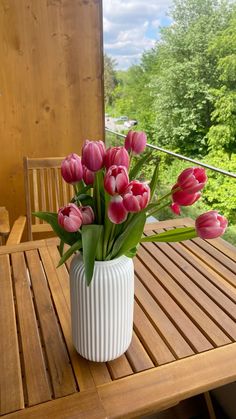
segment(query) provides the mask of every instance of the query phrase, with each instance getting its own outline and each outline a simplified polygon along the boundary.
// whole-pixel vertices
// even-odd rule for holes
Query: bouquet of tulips
[[[61,172],[63,179],[74,186],[74,197],[68,205],[59,209],[58,213],[38,212],[35,215],[51,224],[52,228],[61,240],[60,250],[61,258],[59,265],[63,263],[76,251],[82,251],[87,285],[91,282],[95,260],[100,261],[107,261],[123,255],[134,257],[140,242],[161,242],[180,241],[193,238],[198,236],[204,239],[214,238],[224,233],[227,226],[227,220],[216,211],[210,211],[196,218],[195,227],[180,228],[146,237],[142,237],[145,223],[148,216],[156,213],[165,206],[170,206],[174,214],[180,214],[180,206],[190,206],[200,198],[202,190],[207,180],[204,168],[194,167],[185,169],[180,175],[169,193],[157,199],[155,193],[158,176],[158,170],[156,166],[150,183],[142,182],[136,179],[143,166],[150,158],[150,153],[145,153],[140,157],[146,147],[146,133],[130,131],[126,136],[124,146],[105,148],[103,141],[85,141],[82,150],[82,158],[73,153],[66,157],[62,163]],[[71,247],[63,254],[64,243]],[[135,165],[133,159],[136,155]]]

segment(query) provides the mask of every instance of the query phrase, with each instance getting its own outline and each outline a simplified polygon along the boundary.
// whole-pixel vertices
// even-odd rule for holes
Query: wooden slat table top
[[[70,325],[70,313],[68,265],[57,268],[59,258],[58,241],[55,238],[0,247],[0,281],[1,286],[0,301],[0,414],[8,418],[92,418],[131,418],[167,408],[186,398],[236,380],[236,248],[221,239],[206,241],[196,239],[178,243],[142,243],[135,259],[135,299],[133,340],[127,352],[118,359],[107,363],[95,363],[87,361],[78,355],[72,344]],[[177,219],[146,225],[145,235],[175,227],[191,225],[191,219]]]

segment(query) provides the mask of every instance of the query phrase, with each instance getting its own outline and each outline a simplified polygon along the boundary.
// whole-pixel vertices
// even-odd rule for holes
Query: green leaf
[[[159,165],[156,165],[149,187],[150,187],[151,195],[150,199],[152,199],[153,196],[155,191],[158,179],[159,169]]]
[[[64,254],[61,258],[59,262],[58,267],[65,263],[68,258],[76,251],[81,249],[82,247],[82,240],[80,239],[70,247]]]
[[[78,193],[79,191],[78,195],[86,194],[84,193],[86,192],[94,186],[90,185],[87,185],[85,186],[80,189],[79,189]]]
[[[146,214],[144,213],[137,213],[127,226],[123,233],[119,236],[118,237],[113,246],[112,253],[109,255],[111,260],[122,255],[125,254],[132,249],[137,246],[137,245],[140,241],[143,231],[146,220]]]
[[[79,232],[72,233],[68,232],[61,227],[58,223],[58,215],[57,213],[45,212],[33,212],[32,214],[50,224],[53,230],[56,234],[63,242],[67,244],[72,245],[81,238],[81,236]]]
[[[63,240],[60,240],[59,251],[61,258],[63,256],[64,244]]]
[[[131,258],[135,257],[138,249],[137,250],[137,246],[129,250],[125,253],[125,257],[126,256],[130,258]]]
[[[145,163],[146,163],[151,159],[152,155],[152,151],[151,151],[147,153],[140,159],[138,161],[131,171],[129,172],[129,176],[130,180],[135,179]]]
[[[197,235],[196,230],[192,227],[185,227],[187,228],[182,228],[174,229],[170,231],[166,231],[166,232],[150,236],[148,236],[141,238],[140,242],[177,242],[190,239],[197,237]]]
[[[77,195],[74,199],[74,203],[75,202],[79,204],[79,202],[80,202],[82,206],[91,206],[93,209],[94,205],[94,201],[92,197],[90,195],[86,194],[81,194]]]
[[[85,274],[87,285],[89,285],[92,279],[94,267],[95,257],[100,237],[103,230],[103,226],[101,225],[84,225],[82,228],[82,239],[83,255],[83,259],[85,267]]]

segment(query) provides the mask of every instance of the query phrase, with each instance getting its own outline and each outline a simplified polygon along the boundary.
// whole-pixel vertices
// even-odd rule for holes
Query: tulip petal
[[[108,207],[108,216],[111,222],[112,222],[115,224],[119,224],[125,221],[127,218],[128,213],[125,208],[123,204],[123,198],[119,195],[115,195],[117,196],[112,197]]]

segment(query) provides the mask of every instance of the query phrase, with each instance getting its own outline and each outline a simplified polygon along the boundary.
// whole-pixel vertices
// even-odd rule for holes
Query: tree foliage
[[[111,105],[113,101],[113,95],[114,89],[117,84],[117,80],[115,68],[116,65],[116,61],[111,57],[106,54],[104,56],[104,91],[105,105]]]
[[[117,73],[118,83],[113,92],[113,103],[114,113],[127,115],[131,118],[137,119],[139,123],[137,129],[146,131],[150,142],[195,158],[202,159],[209,164],[236,173],[236,25],[236,3],[229,0],[175,0],[171,13],[172,23],[169,27],[162,29],[160,38],[153,49],[144,53],[139,64],[132,66],[128,70]],[[200,205],[206,210],[214,207],[226,215],[230,221],[236,223],[236,192],[235,179],[208,171],[209,182]],[[168,157],[163,157],[160,172],[160,183],[170,183],[176,179],[182,163],[177,160],[172,160]]]
[[[231,156],[231,154],[236,152],[236,12],[234,12],[227,28],[210,42],[209,48],[209,52],[217,62],[216,71],[217,69],[219,83],[219,87],[211,90],[212,98],[214,109],[211,115],[212,123],[208,133],[209,145],[209,150],[223,150]]]
[[[176,149],[187,155],[204,155],[207,151],[207,134],[212,123],[211,116],[213,109],[213,104],[211,99],[210,88],[217,88],[219,84],[215,58],[209,52],[209,42],[226,27],[231,7],[221,0],[177,0],[172,11],[173,25],[167,28],[163,29],[161,42],[157,49],[159,66],[158,71],[152,83],[152,87],[155,95],[154,106],[156,117],[157,142],[169,147]]]

